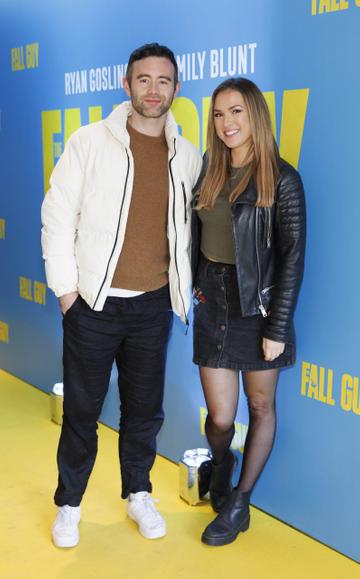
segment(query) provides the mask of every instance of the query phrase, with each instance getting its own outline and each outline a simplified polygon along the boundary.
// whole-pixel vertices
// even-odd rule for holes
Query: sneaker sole
[[[127,513],[128,517],[136,523],[137,523],[140,534],[145,538],[150,539],[158,539],[164,537],[166,534],[166,528],[164,529],[153,530],[142,527],[137,521],[131,514]]]
[[[56,547],[61,548],[71,548],[77,546],[79,542],[79,538],[71,540],[70,539],[66,540],[56,540],[53,536],[52,538],[53,542]]]

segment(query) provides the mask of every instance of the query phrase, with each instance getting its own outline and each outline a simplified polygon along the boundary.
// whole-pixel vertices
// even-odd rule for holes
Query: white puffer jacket
[[[133,157],[129,147],[130,139],[126,127],[127,118],[131,113],[131,102],[123,102],[105,120],[82,127],[71,136],[61,157],[55,167],[50,180],[50,188],[42,205],[42,247],[48,285],[57,297],[77,290],[92,309],[102,311],[123,244],[132,192],[134,172]],[[169,271],[170,294],[173,310],[184,322],[190,306],[191,271],[189,257],[190,235],[190,206],[192,189],[199,175],[202,163],[200,153],[192,144],[180,136],[173,114],[169,112],[166,119],[165,132],[169,150],[169,185],[168,230],[170,260]]]

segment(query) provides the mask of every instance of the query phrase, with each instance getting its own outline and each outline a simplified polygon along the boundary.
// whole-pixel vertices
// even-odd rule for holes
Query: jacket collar
[[[125,101],[114,109],[104,120],[103,122],[107,128],[111,131],[112,135],[126,146],[128,147],[130,143],[130,137],[126,129],[127,118],[132,114],[132,106],[130,101]],[[174,117],[171,111],[167,112],[165,126],[165,135],[170,154],[175,154],[174,141],[179,136],[178,127]]]
[[[253,177],[251,177],[247,186],[245,189],[237,198],[233,203],[234,206],[240,204],[246,204],[255,205],[256,203],[257,197],[257,193],[254,180]]]

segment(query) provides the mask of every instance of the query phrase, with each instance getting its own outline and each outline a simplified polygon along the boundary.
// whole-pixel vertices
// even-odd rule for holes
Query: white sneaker
[[[79,541],[79,537],[78,524],[80,520],[80,506],[76,507],[72,507],[68,505],[65,505],[58,508],[58,513],[56,518],[52,527],[52,536],[55,546],[60,547],[73,547],[77,545]]]
[[[146,538],[151,539],[161,538],[166,535],[166,524],[163,518],[157,510],[154,504],[154,500],[149,493],[144,491],[145,492],[130,493],[127,505],[127,515],[138,524],[140,533]]]

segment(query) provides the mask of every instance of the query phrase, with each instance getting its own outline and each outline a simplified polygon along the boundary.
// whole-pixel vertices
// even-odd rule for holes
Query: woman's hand
[[[266,338],[263,338],[263,343],[262,345],[263,349],[264,357],[266,361],[272,361],[282,354],[284,351],[285,347],[285,343],[281,342],[277,342]]]

